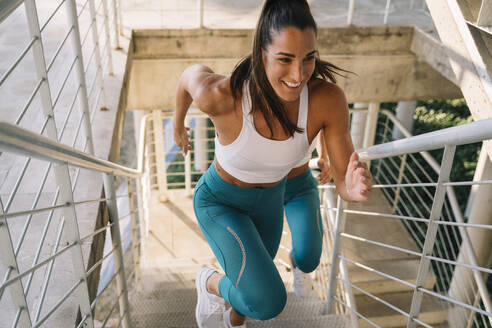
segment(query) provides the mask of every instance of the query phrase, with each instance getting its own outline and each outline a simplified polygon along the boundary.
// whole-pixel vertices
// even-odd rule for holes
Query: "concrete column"
[[[196,118],[196,123],[194,131],[194,167],[196,171],[203,172],[208,168],[207,161],[207,156],[208,154],[207,149],[207,129],[206,131],[207,125],[207,118]]]
[[[351,116],[351,128],[350,126],[351,135],[354,147],[355,150],[362,148],[363,146],[364,135],[367,115],[367,112],[354,112]],[[366,103],[354,103],[354,109],[368,109],[368,104]]]
[[[365,148],[374,145],[374,141],[377,127],[378,116],[379,112],[380,103],[376,103],[372,102],[373,103],[369,103],[368,110],[367,119],[365,127],[365,131],[364,135],[363,146]]]
[[[469,210],[467,210],[469,219],[467,223],[477,224],[492,225],[492,185],[473,185],[470,195],[471,200],[468,204]],[[461,267],[456,267],[450,287],[449,292],[450,297],[468,303],[473,302],[477,292],[477,287],[474,281],[472,270]],[[492,247],[492,230],[469,228],[467,230],[476,256],[478,265],[484,267],[488,265],[490,254]],[[474,177],[474,181],[485,180],[492,180],[492,162],[486,151],[486,147],[484,143],[481,151]],[[465,327],[470,311],[461,309],[450,313],[451,317],[452,327]],[[462,244],[457,261],[464,263],[469,263],[464,246]]]
[[[400,101],[397,106],[396,112],[396,116],[399,121],[411,132],[412,132],[415,111],[417,102],[415,101]],[[393,139],[395,140],[404,138],[403,134],[402,134],[398,128],[393,129]]]

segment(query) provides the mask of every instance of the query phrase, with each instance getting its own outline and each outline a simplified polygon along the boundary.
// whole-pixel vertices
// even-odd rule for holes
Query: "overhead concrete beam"
[[[132,34],[134,45],[133,50],[135,59],[201,58],[240,58],[250,53],[252,44],[253,30],[245,29],[222,29],[214,30],[204,29],[174,30],[169,29],[165,30],[135,30]],[[320,54],[325,55],[331,55],[362,54],[366,55],[385,54],[407,54],[413,35],[413,27],[357,27],[335,28],[319,28],[317,38],[317,47]]]
[[[350,103],[357,102],[390,102],[433,99],[448,99],[461,97],[461,92],[455,85],[444,78],[426,63],[417,61],[413,55],[408,54],[397,56],[379,56],[349,55],[322,56],[323,59],[357,74],[347,74],[348,78],[337,77],[338,83],[344,90]],[[127,109],[135,109],[150,110],[158,108],[163,109],[170,109],[174,108],[175,91],[178,79],[185,68],[191,65],[200,63],[208,66],[218,73],[226,75],[230,73],[239,58],[210,58],[203,59],[134,60],[129,85],[127,99]]]
[[[416,51],[423,53],[428,47],[436,52],[436,57],[423,57],[425,61],[419,61],[409,48],[415,35],[413,27],[348,27],[346,28],[323,28],[318,31],[317,46],[321,58],[356,74],[347,74],[348,78],[338,78],[338,82],[345,91],[349,102],[390,102],[432,99],[445,99],[462,97],[461,92],[455,85],[432,68],[432,63],[445,62],[445,56],[438,43],[424,35],[420,30],[417,34],[420,41],[415,42]],[[129,82],[127,109],[174,109],[174,94],[177,80],[185,68],[190,65],[200,63],[208,66],[218,73],[228,75],[239,60],[251,51],[252,30],[139,30],[133,32],[132,62],[131,78]],[[454,73],[448,67],[446,75],[451,79]]]
[[[410,49],[417,57],[418,61],[423,61],[430,65],[435,70],[447,79],[457,86],[460,86],[449,61],[447,50],[443,44],[429,34],[416,27],[414,33]]]
[[[431,14],[435,25],[441,39],[446,48],[452,68],[474,120],[480,120],[492,117],[492,81],[491,76],[487,70],[487,65],[490,61],[490,56],[482,57],[485,52],[481,43],[474,43],[479,39],[474,39],[472,34],[465,20],[467,14],[464,9],[466,4],[470,4],[475,1],[439,0],[426,0],[426,2]],[[492,149],[488,143],[487,152],[492,159]]]

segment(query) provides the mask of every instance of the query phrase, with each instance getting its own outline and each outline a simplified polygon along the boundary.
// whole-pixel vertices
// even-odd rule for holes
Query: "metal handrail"
[[[383,144],[381,144],[358,150],[359,156],[361,160],[366,161],[396,156],[408,153],[412,153],[426,151],[443,148],[448,145],[463,145],[478,142],[492,138],[492,118],[482,120],[468,123],[461,125],[423,134]]]
[[[82,168],[108,173],[112,173],[119,176],[138,178],[142,175],[142,166],[143,156],[139,156],[139,165],[137,169],[130,168],[105,160],[93,156],[45,137],[3,121],[0,124],[0,150],[6,151],[43,160],[46,160],[61,163],[65,163]]]

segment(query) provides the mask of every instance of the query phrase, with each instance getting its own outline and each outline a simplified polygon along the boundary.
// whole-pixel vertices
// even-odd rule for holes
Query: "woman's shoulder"
[[[343,89],[336,84],[319,78],[314,78],[308,83],[309,89],[309,100],[310,106],[317,108],[316,112],[323,112],[324,108],[332,114],[335,112],[345,113],[348,109],[346,97]]]
[[[234,109],[234,99],[229,84],[230,76],[227,76],[214,73],[209,73],[201,79],[201,87],[198,93],[197,104],[199,108],[207,109],[212,114],[219,115],[230,111]]]
[[[336,101],[345,100],[345,94],[342,88],[335,83],[318,78],[310,79],[308,86],[309,86],[309,95],[310,99],[316,100],[327,101]]]

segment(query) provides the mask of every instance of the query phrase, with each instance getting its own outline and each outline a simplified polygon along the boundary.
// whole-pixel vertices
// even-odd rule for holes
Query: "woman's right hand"
[[[183,126],[179,127],[175,126],[174,129],[174,140],[177,146],[181,149],[183,156],[186,156],[187,152],[192,149],[190,141],[189,133],[190,129],[191,128]]]

